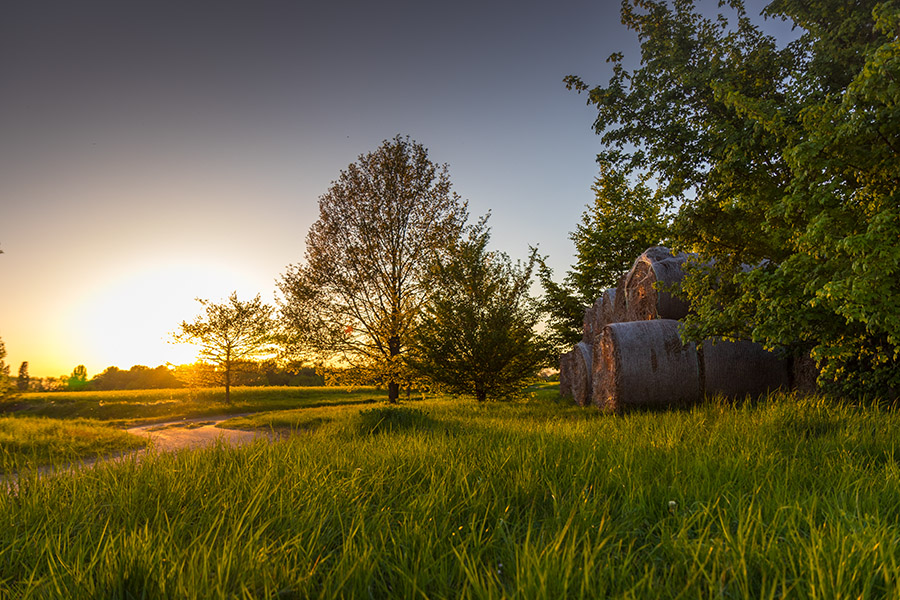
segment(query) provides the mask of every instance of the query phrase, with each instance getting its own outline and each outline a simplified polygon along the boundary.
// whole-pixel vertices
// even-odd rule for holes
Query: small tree
[[[7,354],[4,342],[0,338],[0,400],[10,393],[9,374],[9,366],[4,362]]]
[[[537,253],[533,250],[526,264],[513,264],[505,253],[487,251],[489,233],[484,219],[470,229],[467,239],[455,243],[445,258],[436,262],[427,281],[431,294],[414,336],[415,344],[410,364],[425,377],[455,393],[473,395],[480,402],[490,398],[505,398],[519,392],[527,380],[535,376],[545,355],[534,329],[540,317],[540,310],[528,294]]]
[[[28,361],[23,361],[19,368],[17,380],[17,389],[22,392],[28,391],[30,381],[30,377],[28,371]]]
[[[190,323],[183,321],[173,338],[178,343],[197,343],[200,347],[200,357],[215,365],[221,375],[221,382],[225,387],[225,398],[227,403],[231,403],[230,392],[236,366],[243,361],[257,359],[273,353],[273,308],[262,302],[259,295],[249,302],[240,301],[234,291],[225,303],[216,304],[204,299],[197,299],[204,308],[204,314],[198,316]]]
[[[544,291],[542,302],[548,317],[548,337],[558,353],[568,350],[581,339],[584,311],[608,288],[615,287],[620,277],[626,273],[635,259],[648,247],[659,244],[666,239],[669,226],[665,200],[652,192],[643,179],[632,185],[623,173],[604,162],[592,188],[595,195],[594,200],[583,214],[581,222],[570,236],[576,247],[576,262],[572,270],[567,273],[563,283],[553,281],[552,272],[542,261],[539,266],[538,276]]]
[[[88,384],[87,371],[85,365],[79,365],[74,368],[72,373],[67,380],[67,389],[70,391],[80,391],[85,389]]]

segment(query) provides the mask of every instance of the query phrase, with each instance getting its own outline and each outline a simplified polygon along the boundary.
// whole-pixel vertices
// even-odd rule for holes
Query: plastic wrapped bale
[[[598,369],[602,369],[602,379],[598,386],[595,402],[604,410],[620,411],[629,408],[675,406],[686,406],[698,402],[700,398],[699,368],[695,344],[683,344],[679,336],[680,324],[675,320],[656,319],[658,320],[615,323],[606,326],[600,338]]]
[[[585,406],[591,403],[592,395],[591,377],[592,355],[592,345],[581,342],[578,343],[573,351],[572,365],[571,374],[572,372],[571,384],[572,396],[576,403],[581,406]]]
[[[729,398],[757,397],[779,388],[788,389],[790,385],[789,365],[787,360],[767,351],[759,344],[749,341],[741,341],[705,340],[699,350],[702,390],[706,396],[722,395]]]
[[[560,394],[565,397],[572,397],[572,387],[571,383],[572,379],[572,358],[574,355],[574,350],[560,356],[559,363],[559,386]]]
[[[674,256],[666,247],[656,246],[650,248],[640,255],[625,277],[624,288],[625,321],[636,321],[656,319],[680,319],[688,314],[689,306],[686,302],[663,290],[657,291],[654,285],[658,282],[665,287],[677,284],[685,277],[682,266],[690,255],[683,253]]]

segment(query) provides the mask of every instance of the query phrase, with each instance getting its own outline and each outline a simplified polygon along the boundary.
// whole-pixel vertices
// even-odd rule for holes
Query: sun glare
[[[217,302],[235,289],[235,275],[226,270],[205,266],[180,264],[145,269],[131,273],[114,282],[93,290],[91,296],[73,310],[71,317],[80,330],[81,344],[85,355],[84,364],[93,363],[95,371],[114,365],[126,369],[138,364],[153,367],[163,363],[184,364],[196,361],[199,348],[193,345],[177,344],[172,341],[171,335],[183,320],[191,321],[201,308],[195,297],[209,298]]]

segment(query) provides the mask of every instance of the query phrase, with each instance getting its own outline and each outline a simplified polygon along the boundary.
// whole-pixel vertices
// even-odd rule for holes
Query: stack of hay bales
[[[607,290],[585,311],[583,340],[560,361],[561,393],[572,396],[579,405],[593,404],[605,410],[621,410],[634,407],[685,406],[697,403],[706,395],[724,395],[730,397],[755,396],[780,387],[788,387],[790,380],[787,362],[749,341],[706,340],[698,347],[694,343],[683,344],[679,336],[680,320],[688,314],[689,306],[666,289],[677,285],[684,276],[683,265],[690,255],[685,254],[673,255],[667,248],[656,246],[641,254],[616,288]],[[582,362],[589,365],[586,374]]]

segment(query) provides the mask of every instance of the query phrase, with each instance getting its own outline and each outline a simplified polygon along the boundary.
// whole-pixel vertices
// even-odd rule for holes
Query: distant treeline
[[[135,365],[126,370],[111,366],[89,379],[77,367],[71,376],[29,378],[27,391],[34,392],[160,389],[215,385],[217,373],[211,365],[200,363],[176,366],[162,365],[152,368],[142,365]],[[271,360],[257,362],[247,361],[240,363],[233,373],[233,386],[324,386],[324,378],[317,374],[314,368],[295,363],[281,364]]]

